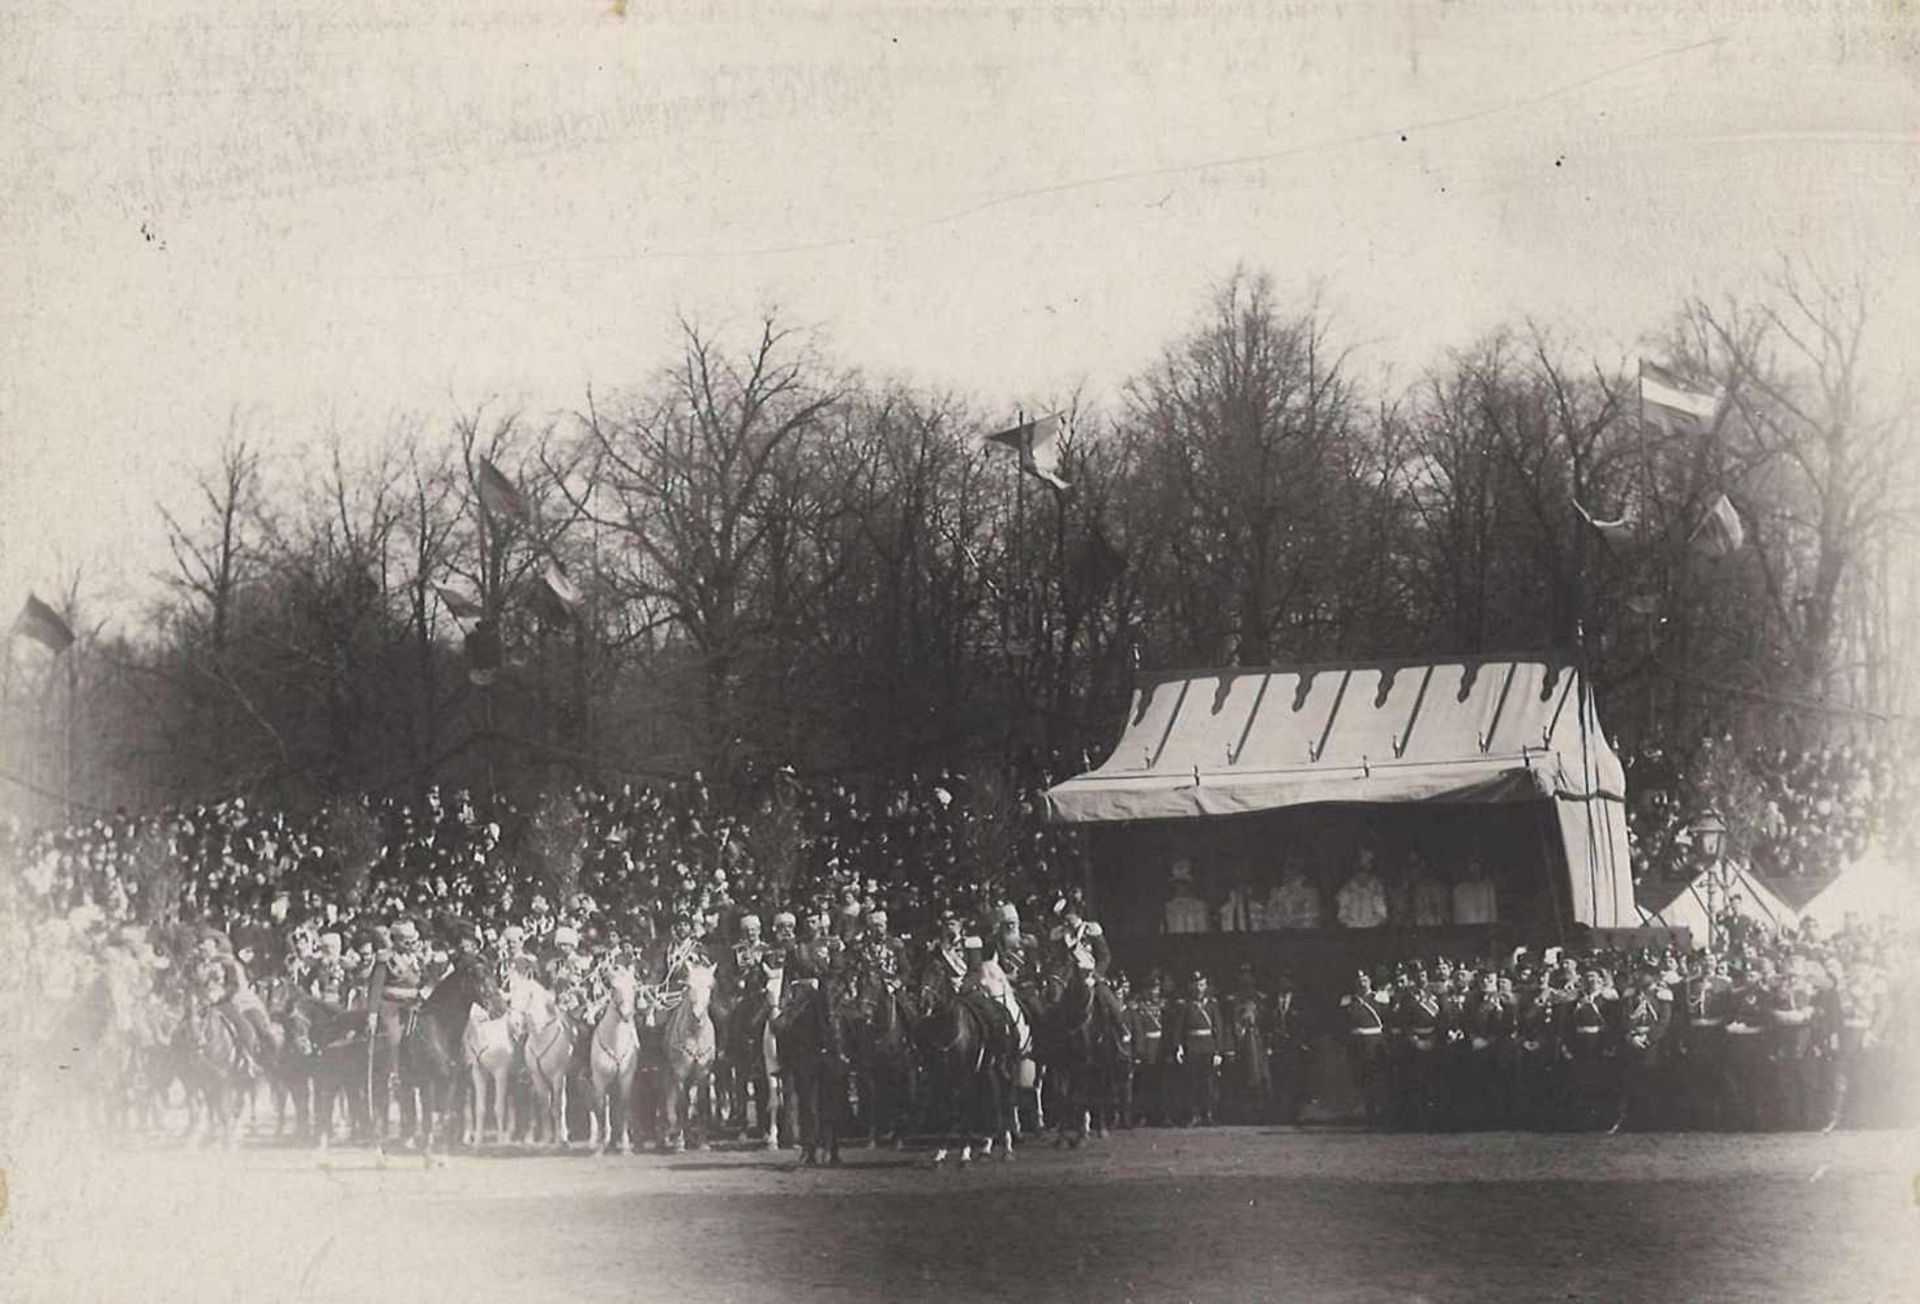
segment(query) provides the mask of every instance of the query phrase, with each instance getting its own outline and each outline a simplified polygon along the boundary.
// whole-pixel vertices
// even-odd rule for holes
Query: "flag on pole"
[[[1683,417],[1691,422],[1703,424],[1712,420],[1718,408],[1720,397],[1718,391],[1701,389],[1698,385],[1683,381],[1671,371],[1643,360],[1640,364],[1639,387],[1642,405],[1659,409],[1662,415]]]
[[[1744,543],[1745,529],[1741,517],[1726,494],[1722,492],[1711,505],[1690,537],[1692,545],[1706,555],[1716,559],[1723,558],[1739,550]]]
[[[529,505],[523,493],[496,465],[486,458],[480,458],[477,476],[477,488],[483,509],[491,516],[501,517],[524,524],[530,517]]]
[[[550,560],[541,577],[541,595],[551,615],[563,622],[578,614],[584,604],[584,596],[579,588],[571,579],[557,560]]]
[[[443,586],[435,585],[435,590],[450,614],[455,620],[463,622],[476,620],[484,615],[484,608],[480,603],[456,591]]]
[[[1021,470],[1047,483],[1057,490],[1066,491],[1070,486],[1058,475],[1062,465],[1060,448],[1061,420],[1057,413],[988,436],[988,442],[1001,444],[1014,449],[1019,455]]]
[[[57,655],[66,651],[75,641],[75,636],[70,626],[55,610],[30,593],[10,632],[25,635],[44,645]]]
[[[1619,517],[1612,520],[1597,519],[1576,498],[1572,504],[1583,520],[1610,543],[1624,543],[1632,541],[1634,534],[1631,510],[1623,508]]]

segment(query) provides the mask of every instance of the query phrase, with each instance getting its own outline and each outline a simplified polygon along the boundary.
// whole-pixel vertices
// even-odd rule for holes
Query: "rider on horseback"
[[[873,993],[885,991],[898,997],[908,962],[905,941],[890,934],[888,914],[883,908],[875,907],[868,910],[866,917],[866,930],[857,940],[850,954],[850,968],[863,1003]]]
[[[961,989],[970,971],[964,944],[965,928],[957,913],[951,910],[941,912],[938,935],[929,946],[927,959],[921,971],[919,987],[922,997],[922,1007],[930,1010]]]
[[[417,923],[404,917],[392,925],[388,933],[389,948],[377,955],[367,981],[366,1016],[369,1035],[374,1037],[372,1070],[376,1088],[374,1104],[376,1117],[384,1118],[387,1082],[398,1065],[399,1050],[409,1018],[431,990]]]
[[[702,941],[695,936],[693,916],[689,910],[681,909],[673,914],[670,924],[670,934],[661,955],[657,971],[657,983],[669,993],[669,999],[675,999],[686,990],[688,970],[694,965],[712,968],[712,962]]]
[[[562,1010],[576,1018],[584,1017],[593,965],[592,957],[581,951],[579,933],[571,925],[555,926],[552,936],[554,951],[546,963],[545,984]]]
[[[252,988],[244,965],[224,932],[210,928],[203,937],[200,954],[203,959],[196,975],[197,985],[209,1006],[219,1011],[233,1028],[246,1072],[257,1077],[263,1068],[261,1046],[271,1047],[277,1044],[265,1007]]]
[[[1126,1010],[1105,980],[1111,963],[1111,952],[1100,924],[1084,918],[1083,898],[1079,889],[1069,889],[1068,894],[1054,905],[1061,922],[1050,933],[1054,965],[1069,977],[1079,976],[1093,985],[1094,997],[1114,1024],[1124,1026]]]

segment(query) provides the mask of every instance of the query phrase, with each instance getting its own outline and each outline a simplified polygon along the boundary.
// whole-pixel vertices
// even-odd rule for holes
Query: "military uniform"
[[[1175,1110],[1183,1125],[1213,1123],[1218,1101],[1218,1065],[1225,1055],[1227,1028],[1217,1001],[1203,993],[1192,991],[1167,1005],[1163,1047],[1171,1053],[1173,1064],[1170,1074],[1176,1099]]]
[[[402,932],[391,948],[377,955],[366,983],[366,1003],[374,1037],[370,1053],[373,1084],[373,1114],[379,1139],[384,1142],[388,1118],[388,1104],[394,1075],[398,1072],[402,1042],[410,1017],[424,999],[430,980],[427,957],[412,945],[412,937]],[[411,1131],[413,1110],[409,1092],[402,1095],[403,1128]]]
[[[1136,1119],[1135,1102],[1139,1104],[1139,1113],[1150,1118],[1160,1117],[1164,1108],[1162,1085],[1163,1059],[1164,1004],[1156,984],[1137,996],[1127,1003],[1127,1020],[1131,1044],[1132,1073],[1127,1076],[1121,1126],[1130,1128]]]
[[[1823,1052],[1825,1111],[1824,1130],[1831,1130],[1845,1121],[1849,1095],[1873,1026],[1875,1000],[1873,990],[1857,973],[1834,974],[1832,983],[1816,997],[1815,1037]]]
[[[1562,1039],[1570,1077],[1568,1087],[1576,1126],[1591,1126],[1595,1110],[1613,1099],[1616,1049],[1612,1041],[1614,1002],[1606,988],[1588,985],[1566,1003]]]
[[[1394,1011],[1395,1055],[1394,1060],[1395,1116],[1398,1125],[1422,1130],[1430,1125],[1434,1112],[1442,1027],[1441,1002],[1421,979],[1398,988]]]
[[[1551,989],[1543,985],[1526,994],[1516,1010],[1512,1062],[1513,1098],[1520,1116],[1528,1125],[1544,1128],[1557,1124],[1563,1071],[1562,1049],[1559,1037],[1560,1008]]]
[[[1768,1083],[1769,1033],[1771,999],[1768,987],[1758,975],[1748,974],[1733,986],[1729,1000],[1729,1013],[1725,1031],[1722,1088],[1725,1112],[1723,1121],[1738,1130],[1752,1130],[1761,1123],[1764,1112],[1763,1100]]]
[[[1482,990],[1475,993],[1460,1015],[1458,1053],[1462,1059],[1461,1084],[1465,1095],[1459,1103],[1462,1123],[1474,1127],[1502,1126],[1510,1116],[1512,1075],[1510,1069],[1517,1012],[1497,991]]]
[[[1376,1127],[1386,1118],[1390,1081],[1389,1006],[1377,997],[1370,981],[1363,976],[1354,991],[1342,996],[1340,1005],[1347,1022],[1346,1048],[1349,1073],[1360,1099],[1365,1122]]]
[[[1652,1102],[1652,1088],[1670,1013],[1663,1008],[1659,991],[1650,984],[1641,984],[1621,1002],[1620,1037],[1618,1052],[1618,1104],[1610,1127],[1616,1131]]]
[[[1792,977],[1784,975],[1774,985],[1768,1011],[1768,1089],[1766,1093],[1765,1122],[1772,1127],[1798,1129],[1809,1121],[1809,1103],[1812,1093],[1814,1012],[1809,996]]]

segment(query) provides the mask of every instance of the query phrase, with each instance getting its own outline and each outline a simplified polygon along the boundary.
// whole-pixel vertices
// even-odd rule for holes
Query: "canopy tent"
[[[1211,670],[1140,676],[1116,749],[1100,767],[1053,787],[1046,795],[1051,817],[1063,823],[1091,823],[1200,818],[1319,804],[1552,801],[1564,851],[1573,921],[1605,928],[1637,925],[1628,860],[1622,766],[1598,727],[1590,691],[1566,661],[1489,657],[1433,663],[1376,662],[1322,667]]]
[[[1718,889],[1713,885],[1713,871],[1703,871],[1692,878],[1643,885],[1635,905],[1647,925],[1688,929],[1697,940],[1710,938],[1716,891],[1724,897],[1723,909],[1777,931],[1796,926],[1800,916],[1789,903],[1744,866],[1728,866],[1723,872],[1724,880]]]
[[[1910,921],[1920,918],[1920,886],[1912,872],[1896,864],[1881,847],[1874,846],[1820,889],[1802,908],[1801,917],[1815,920],[1829,933],[1845,924],[1849,916],[1867,924],[1888,917]]]

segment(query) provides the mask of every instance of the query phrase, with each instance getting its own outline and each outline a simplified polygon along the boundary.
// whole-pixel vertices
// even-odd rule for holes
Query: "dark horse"
[[[913,1045],[923,1072],[930,1122],[941,1137],[932,1162],[942,1164],[957,1135],[961,1142],[960,1164],[971,1163],[974,1137],[985,1136],[984,1150],[990,1154],[996,1138],[1005,1143],[1003,1158],[1012,1159],[1011,1135],[1007,1119],[1007,1107],[1017,1052],[1011,1020],[986,1000],[954,994],[932,1004],[914,1028]]]
[[[304,1079],[311,1091],[311,1123],[313,1143],[323,1151],[331,1147],[337,1103],[345,1098],[352,1133],[366,1135],[372,1130],[367,1093],[370,1047],[364,1026],[364,1016],[304,993],[294,993],[288,1002],[286,1017],[287,1053],[303,1056]]]
[[[461,956],[410,1016],[400,1047],[398,1076],[403,1092],[418,1092],[419,1145],[423,1160],[430,1167],[443,1161],[433,1153],[437,1134],[445,1123],[457,1128],[456,1088],[466,1075],[462,1047],[464,1033],[473,1005],[481,1005],[495,1017],[504,1012],[505,1002],[494,979],[485,966],[470,956]],[[381,1128],[380,1154],[385,1159],[384,1128]]]
[[[219,1143],[231,1147],[237,1143],[240,1107],[255,1087],[241,1051],[239,1039],[227,1014],[195,996],[189,1000],[186,1016],[176,1033],[181,1078],[187,1087],[190,1110],[196,1096],[205,1106],[208,1124],[207,1144]]]
[[[801,1165],[814,1165],[824,1144],[829,1165],[840,1165],[839,1134],[846,1109],[849,1072],[849,1016],[840,1005],[839,984],[827,978],[809,988],[800,985],[788,993],[787,1005],[774,1016],[773,1026],[781,1070],[797,1106]]]
[[[893,1145],[899,1148],[905,1126],[912,1118],[916,1102],[916,1076],[912,1040],[912,1018],[906,1001],[896,985],[877,978],[870,979],[860,999],[860,1018],[854,1023],[859,1094],[868,1115],[870,1148],[877,1145],[890,1126]]]
[[[749,1134],[748,1108],[751,1101],[754,1123],[764,1137],[767,1149],[780,1148],[780,1127],[777,1105],[778,1094],[769,1065],[766,1042],[773,1005],[765,982],[738,982],[729,1007],[723,1010],[716,1005],[716,1021],[720,1043],[719,1063],[726,1066],[730,1123],[743,1137]]]
[[[1053,1073],[1060,1077],[1065,1110],[1059,1126],[1058,1143],[1077,1145],[1084,1140],[1090,1127],[1104,1138],[1110,1122],[1117,1120],[1123,1078],[1131,1069],[1131,1044],[1125,1025],[1096,994],[1093,976],[1079,971],[1050,979],[1047,988],[1050,999],[1043,1016],[1039,1048]]]

